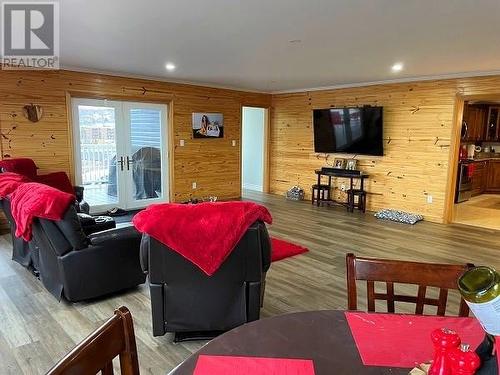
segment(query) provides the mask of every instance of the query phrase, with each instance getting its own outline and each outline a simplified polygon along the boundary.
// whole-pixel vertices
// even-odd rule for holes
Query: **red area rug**
[[[280,239],[275,238],[271,238],[272,246],[272,262],[278,261],[283,259],[304,253],[310,251],[306,248]]]

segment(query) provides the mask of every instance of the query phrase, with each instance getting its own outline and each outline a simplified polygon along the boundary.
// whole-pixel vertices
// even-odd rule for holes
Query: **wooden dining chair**
[[[405,261],[363,258],[357,257],[349,252],[346,257],[347,274],[348,310],[357,310],[357,293],[356,280],[362,280],[367,282],[367,301],[368,311],[375,312],[375,300],[387,300],[387,310],[390,314],[395,312],[395,302],[416,303],[415,314],[423,315],[424,305],[437,306],[437,315],[444,316],[446,311],[448,296],[448,290],[458,290],[457,279],[469,268],[474,266],[470,264],[461,265],[422,263]],[[394,283],[418,285],[417,296],[396,294],[394,290]],[[465,317],[469,315],[469,309],[465,301],[461,298],[458,316]],[[431,298],[426,296],[428,286],[439,288],[439,298]],[[375,288],[375,282],[386,282],[386,293],[376,293]]]
[[[88,375],[92,374],[113,375],[113,359],[119,355],[121,375],[139,375],[139,368],[135,337],[132,317],[130,311],[125,307],[121,307],[114,312],[114,316],[86,338],[52,368],[46,375]]]

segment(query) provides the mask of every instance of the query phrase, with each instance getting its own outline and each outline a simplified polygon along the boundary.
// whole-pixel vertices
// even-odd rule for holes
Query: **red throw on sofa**
[[[53,220],[61,220],[69,207],[75,200],[74,196],[52,187],[39,183],[29,182],[20,185],[10,196],[12,216],[17,225],[15,236],[20,237],[29,242],[32,236],[32,222],[35,217]]]
[[[152,205],[137,214],[133,219],[134,226],[141,232],[145,233],[169,247],[196,265],[209,276],[214,274],[238,243],[252,223],[258,220],[271,224],[272,218],[268,210],[263,206],[250,202],[219,202],[211,203],[207,202],[198,204],[162,204]]]
[[[74,189],[72,184],[65,172],[56,172],[44,175],[38,175],[37,170],[38,168],[32,159],[26,158],[15,158],[11,159],[5,159],[0,161],[0,169],[4,172],[11,172],[20,174],[35,182],[37,182],[48,185],[67,193],[74,194]]]
[[[0,173],[0,199],[4,199],[13,192],[21,185],[28,182],[31,182],[31,180],[25,176],[15,173],[7,172],[3,172],[5,173]]]

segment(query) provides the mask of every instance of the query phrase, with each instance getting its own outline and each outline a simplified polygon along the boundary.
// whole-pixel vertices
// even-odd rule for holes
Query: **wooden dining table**
[[[200,355],[278,358],[308,359],[313,361],[315,375],[347,374],[371,375],[390,374],[409,374],[410,368],[397,368],[366,366],[363,363],[352,335],[344,311],[329,310],[327,311],[317,311],[293,313],[263,319],[240,326],[212,340],[173,370],[169,375],[193,375],[198,359]]]

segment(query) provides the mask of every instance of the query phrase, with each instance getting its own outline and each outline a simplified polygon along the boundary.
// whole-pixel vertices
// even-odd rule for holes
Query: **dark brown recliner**
[[[209,338],[247,322],[259,319],[265,284],[265,276],[271,262],[271,244],[265,223],[258,221],[251,226],[226,260],[212,276],[208,276],[195,265],[176,252],[148,235],[143,235],[141,246],[141,263],[143,268],[149,275],[152,310],[153,336],[159,336],[169,332],[175,333],[175,340]]]

